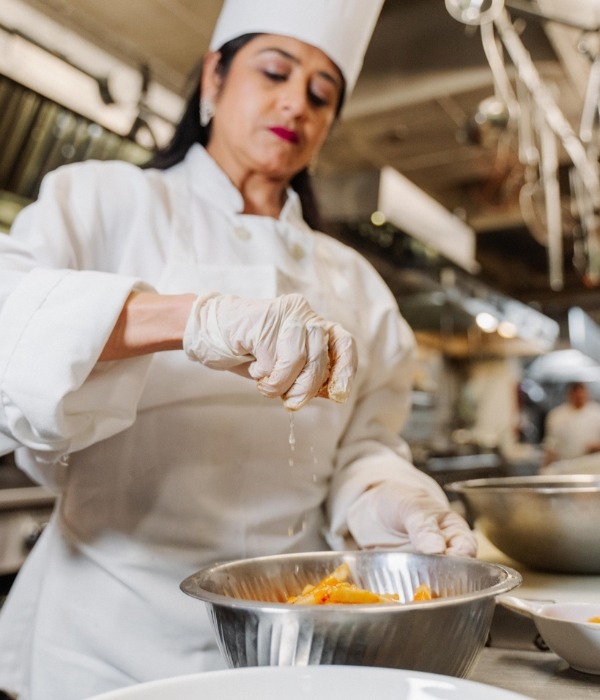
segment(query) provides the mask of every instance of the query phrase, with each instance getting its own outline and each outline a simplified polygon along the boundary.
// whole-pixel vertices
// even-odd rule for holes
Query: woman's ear
[[[221,83],[221,78],[217,69],[221,55],[219,52],[208,52],[205,56],[203,61],[201,83],[201,92],[203,99],[207,99],[214,102],[219,90]]]

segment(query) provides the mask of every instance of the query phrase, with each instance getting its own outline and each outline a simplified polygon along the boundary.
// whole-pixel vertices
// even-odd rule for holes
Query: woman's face
[[[215,108],[208,151],[233,178],[243,178],[249,173],[260,173],[276,180],[289,181],[295,174],[309,165],[320,149],[335,118],[343,83],[341,75],[334,63],[319,49],[292,38],[265,34],[254,38],[241,48],[234,58],[226,78],[222,81],[215,71],[219,54],[209,54],[206,60],[203,81],[203,96],[212,99]]]

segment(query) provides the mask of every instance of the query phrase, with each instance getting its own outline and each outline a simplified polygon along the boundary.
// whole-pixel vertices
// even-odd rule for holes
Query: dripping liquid
[[[289,411],[289,433],[288,437],[289,453],[288,464],[290,468],[294,468],[295,464],[295,457],[296,439],[294,419],[294,413]],[[308,515],[305,511],[300,520],[295,523],[290,524],[288,528],[288,536],[291,537],[300,532],[306,531],[308,527]],[[313,467],[313,471],[311,477],[312,482],[316,483],[318,479],[316,468],[318,464],[318,458],[316,457],[314,447],[311,445],[310,450]]]
[[[290,427],[288,440],[289,448],[289,458],[288,462],[290,467],[294,467],[294,456],[296,440],[295,434],[294,417],[294,413],[290,411],[289,414],[290,421],[289,426]]]

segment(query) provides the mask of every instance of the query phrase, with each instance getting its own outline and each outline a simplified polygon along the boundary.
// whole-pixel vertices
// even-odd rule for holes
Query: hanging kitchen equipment
[[[582,181],[580,172],[572,166],[569,173],[573,212],[579,223],[579,235],[575,242],[574,249],[574,263],[584,276],[587,282],[593,285],[600,284],[600,223],[597,210],[594,205],[589,192]]]
[[[563,242],[560,187],[558,177],[558,145],[556,137],[544,118],[540,128],[542,179],[544,191],[546,221],[548,241],[548,256],[549,284],[551,289],[556,291],[562,289],[564,285],[563,264]]]
[[[522,81],[517,78],[516,85],[520,107],[518,127],[518,140],[519,160],[524,166],[524,181],[519,193],[519,205],[522,217],[529,232],[537,242],[546,247],[547,241],[543,197],[543,190],[540,179],[540,154],[536,139],[536,131],[534,127],[534,110],[531,95],[526,89]]]
[[[469,25],[481,25],[493,21],[497,15],[501,12],[504,6],[504,0],[445,0],[446,7],[450,15],[462,23]]]
[[[574,264],[579,269],[590,284],[595,285],[600,284],[600,233],[597,206],[594,202],[582,179],[581,173],[573,166],[569,173],[573,211],[579,222],[579,236],[574,245]],[[598,139],[598,128],[600,85],[600,56],[593,59],[589,73],[579,127],[579,136],[585,148],[591,162],[597,162],[599,146]]]
[[[579,180],[580,199],[585,205],[586,220],[582,226],[588,258],[588,281],[600,279],[600,261],[596,255],[595,246],[600,247],[596,235],[589,232],[587,226],[596,220],[595,214],[600,208],[600,181],[598,169],[597,144],[592,144],[592,128],[598,116],[598,93],[600,89],[600,69],[596,68],[590,73],[586,102],[579,137],[574,131],[544,83],[511,20],[502,0],[445,0],[447,10],[455,19],[466,24],[479,26],[485,53],[494,77],[496,90],[506,101],[519,125],[519,157],[525,168],[525,182],[520,193],[520,203],[523,216],[532,234],[548,248],[549,285],[554,290],[563,288],[563,220],[558,173],[559,163],[559,145],[564,148],[573,165],[575,180]],[[519,109],[519,101],[513,99],[513,93],[496,40],[496,34],[516,68],[517,87],[531,99],[523,103],[523,110]],[[529,107],[534,108],[539,120],[536,126],[529,117]],[[539,153],[535,147],[534,132],[539,139]],[[590,207],[595,217],[589,216]]]
[[[497,41],[493,23],[491,22],[486,22],[481,25],[480,29],[482,44],[486,58],[491,69],[493,78],[496,98],[504,103],[509,117],[507,127],[514,125],[518,120],[520,112],[520,107],[506,70],[503,52]]]
[[[552,95],[542,80],[528,52],[521,41],[506,11],[502,11],[494,20],[496,28],[502,41],[517,70],[518,76],[532,97],[534,103],[544,115],[548,125],[557,136],[574,166],[581,172],[581,176],[585,185],[589,190],[595,204],[600,206],[600,182],[597,163],[591,162],[585,148],[558,106]]]

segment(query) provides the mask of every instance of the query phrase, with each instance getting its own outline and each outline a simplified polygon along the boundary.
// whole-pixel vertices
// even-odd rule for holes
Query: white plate
[[[336,665],[330,666],[286,667],[258,667],[208,672],[146,683],[96,696],[88,700],[314,700],[363,700],[373,696],[380,700],[526,700],[526,696],[484,684],[442,675],[395,669]]]

